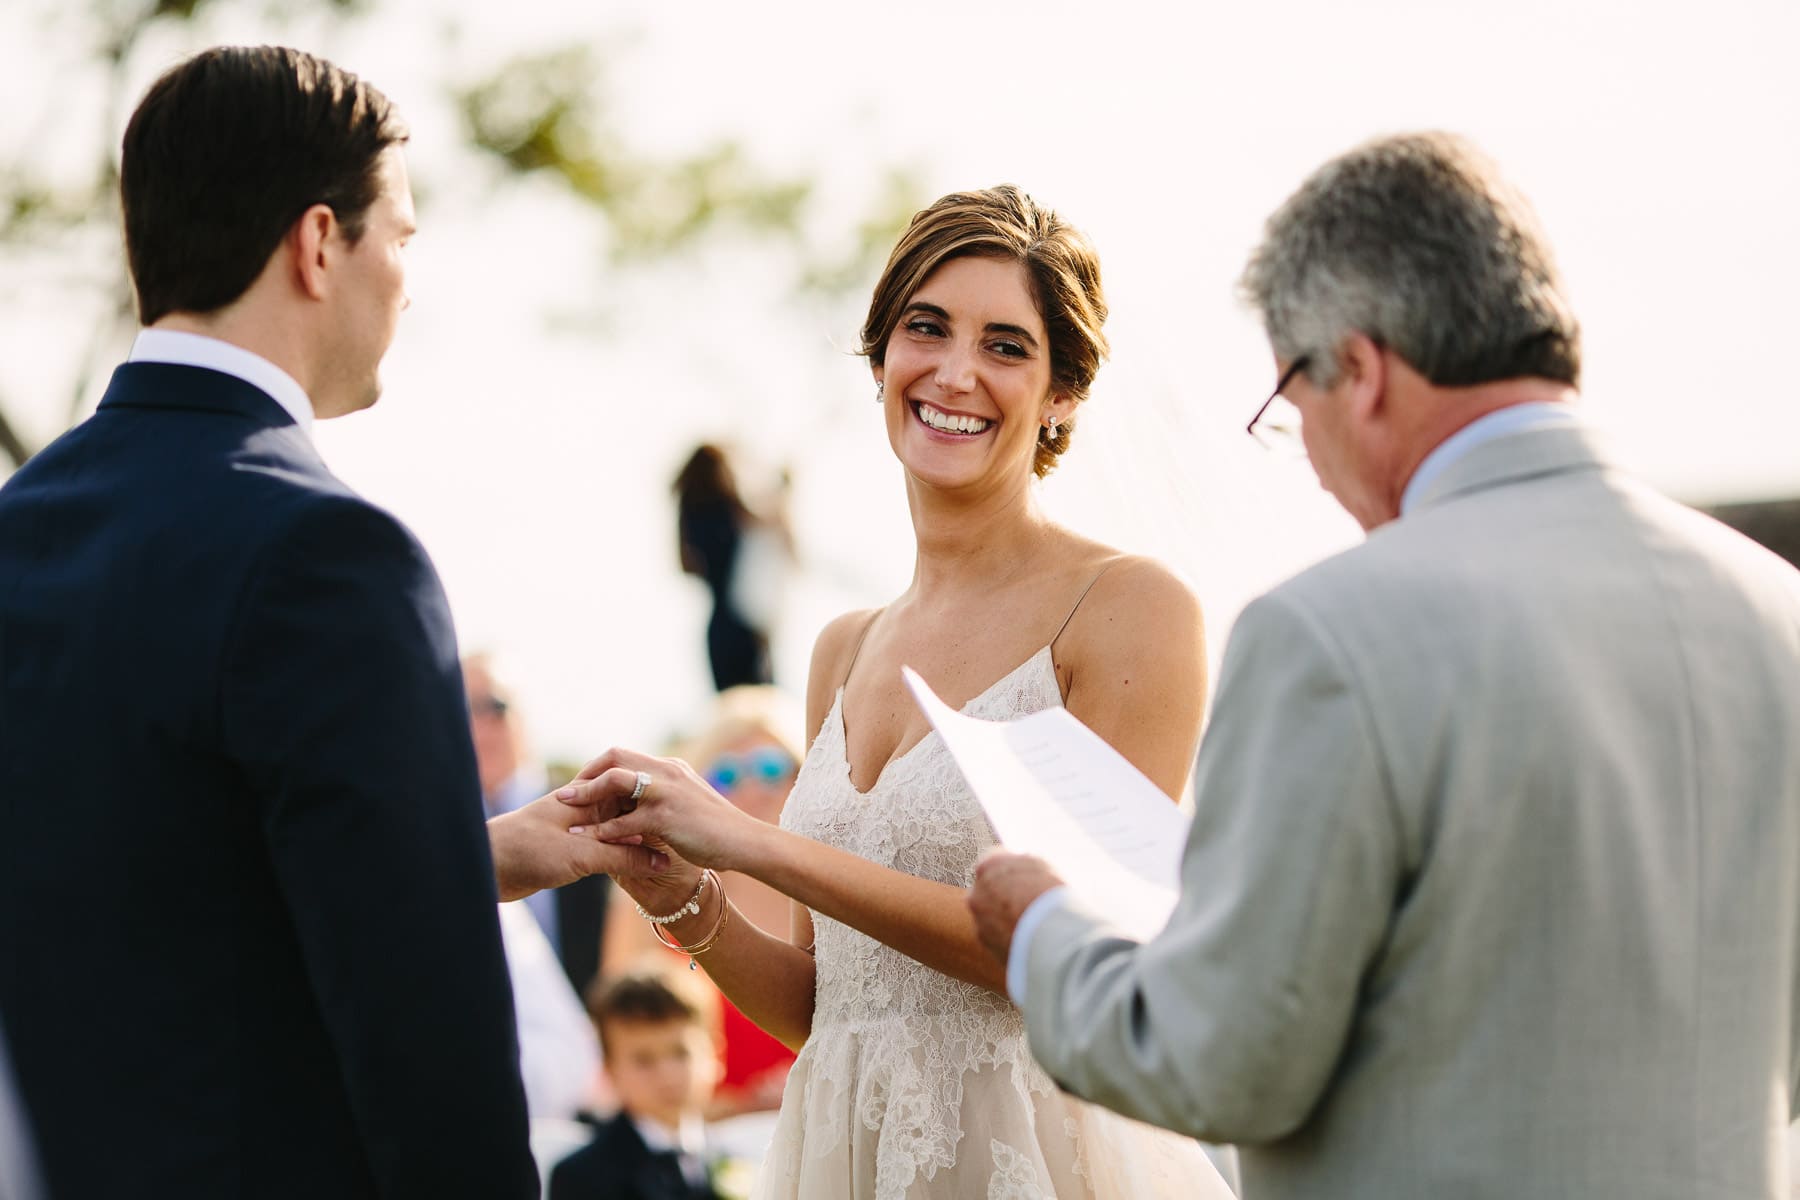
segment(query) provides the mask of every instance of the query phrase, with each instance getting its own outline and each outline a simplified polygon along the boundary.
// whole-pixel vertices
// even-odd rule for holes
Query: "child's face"
[[[682,1019],[659,1021],[614,1019],[607,1022],[605,1064],[622,1108],[633,1116],[648,1117],[674,1129],[685,1114],[699,1114],[711,1096],[720,1074],[720,1063],[711,1038],[703,1028]]]

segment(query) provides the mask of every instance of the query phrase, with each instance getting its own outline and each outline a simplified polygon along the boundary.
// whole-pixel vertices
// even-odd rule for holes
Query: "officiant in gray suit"
[[[1270,220],[1243,284],[1269,335],[1281,383],[1252,432],[1299,435],[1320,481],[1369,532],[1367,540],[1253,601],[1233,629],[1199,763],[1179,904],[1164,932],[1142,945],[1106,927],[1037,860],[999,853],[983,863],[970,901],[986,943],[1005,962],[1038,1058],[1069,1090],[1132,1116],[1239,1147],[1248,1199],[1625,1198],[1655,1200],[1786,1196],[1785,1137],[1800,1069],[1800,574],[1744,539],[1634,481],[1575,414],[1580,337],[1547,243],[1525,201],[1464,141],[1433,133],[1376,140],[1324,165]],[[1738,435],[1709,427],[1696,396],[1696,438]],[[1671,327],[1669,352],[1717,352],[1682,342]]]

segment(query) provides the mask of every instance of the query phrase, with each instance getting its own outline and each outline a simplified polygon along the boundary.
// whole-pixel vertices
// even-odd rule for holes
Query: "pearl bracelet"
[[[652,914],[640,904],[636,904],[636,910],[639,915],[653,924],[659,926],[669,925],[687,916],[698,915],[701,908],[700,900],[708,878],[712,878],[717,886],[717,880],[711,868],[703,870],[694,892],[686,903],[673,912],[660,916]]]

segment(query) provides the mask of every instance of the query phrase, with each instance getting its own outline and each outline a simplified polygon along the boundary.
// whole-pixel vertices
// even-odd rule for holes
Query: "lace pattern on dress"
[[[839,1092],[838,1102],[821,1106],[831,1113],[854,1114],[870,1129],[882,1129],[877,1173],[879,1196],[902,1193],[917,1172],[928,1176],[956,1162],[965,1073],[974,1068],[1003,1069],[1025,1106],[1056,1089],[1028,1053],[1022,1015],[1002,996],[941,974],[837,921],[815,914],[816,1003],[811,1036],[801,1056],[810,1060],[807,1086]],[[972,885],[975,863],[995,839],[962,775],[934,732],[889,763],[868,793],[859,792],[850,780],[840,691],[804,762],[782,817],[782,827],[908,874],[961,887]],[[964,711],[988,719],[1009,719],[1062,702],[1047,646],[967,704]],[[808,1154],[826,1154],[849,1133],[847,1129],[807,1127]]]
[[[1030,1054],[1023,1017],[1005,998],[932,970],[841,923],[814,913],[816,992],[811,1034],[792,1068],[769,1154],[758,1182],[758,1196],[820,1200],[915,1200],[920,1197],[1108,1197],[1217,1196],[1200,1176],[1218,1180],[1195,1144],[1064,1097]],[[867,794],[853,787],[846,753],[841,688],[804,762],[781,818],[783,828],[909,874],[960,887],[972,885],[975,863],[995,838],[961,774],[935,732],[890,762]],[[1062,702],[1048,645],[963,707],[964,713],[988,719],[1012,719]]]

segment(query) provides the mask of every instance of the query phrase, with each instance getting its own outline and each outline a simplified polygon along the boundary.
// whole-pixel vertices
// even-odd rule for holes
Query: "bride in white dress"
[[[862,335],[893,451],[903,467],[918,549],[912,586],[884,609],[841,616],[820,634],[807,695],[809,750],[777,830],[748,818],[677,761],[612,750],[584,770],[624,814],[598,826],[602,838],[645,837],[672,850],[670,870],[655,879],[619,879],[670,941],[689,951],[744,1013],[798,1050],[757,1194],[807,1200],[1039,1197],[1133,1200],[1231,1195],[1197,1144],[1079,1102],[1060,1091],[1030,1057],[1022,1017],[1006,998],[1003,974],[978,943],[964,898],[977,860],[994,838],[958,771],[902,687],[900,665],[912,665],[946,699],[981,717],[1006,718],[1063,703],[1174,798],[1184,784],[1201,729],[1205,665],[1200,611],[1190,592],[1161,566],[1082,538],[1043,517],[1031,487],[1068,447],[1074,418],[1105,352],[1098,260],[1083,236],[1012,187],[949,195],[915,217],[878,283]],[[705,867],[745,872],[795,900],[788,937],[743,920]]]

